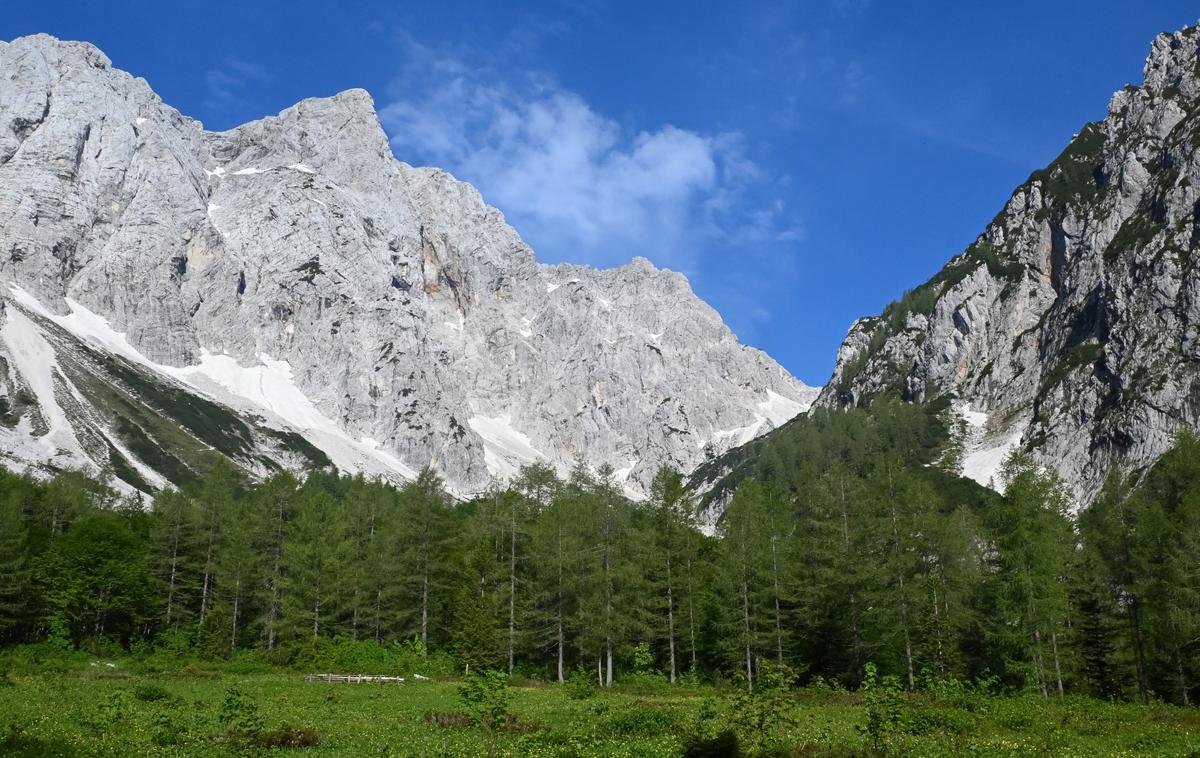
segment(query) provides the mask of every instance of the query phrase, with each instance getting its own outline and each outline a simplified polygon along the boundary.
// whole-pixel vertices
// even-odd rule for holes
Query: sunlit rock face
[[[543,460],[565,471],[579,455],[593,466],[608,463],[631,496],[643,496],[657,468],[667,464],[687,472],[706,459],[777,426],[808,407],[816,395],[762,352],[739,344],[717,313],[694,295],[685,277],[639,259],[616,269],[540,264],[517,234],[474,188],[437,169],[415,168],[395,159],[368,94],[358,89],[311,101],[226,132],[211,132],[163,103],[142,80],[115,69],[96,47],[39,35],[0,44],[0,292],[5,301],[3,388],[10,398],[0,448],[11,464],[58,467],[76,462],[133,470],[155,487],[170,480],[131,438],[156,436],[95,386],[115,381],[99,362],[105,354],[130,370],[229,409],[250,424],[249,441],[229,452],[201,439],[256,473],[305,466],[325,455],[336,468],[401,479],[432,465],[459,494],[474,494],[528,462]],[[263,443],[264,429],[296,433],[315,449],[298,456]]]
[[[1145,66],[1143,86],[1126,88],[1113,95],[1105,120],[1086,125],[1057,160],[1022,184],[978,240],[934,277],[880,316],[855,322],[839,353],[835,374],[818,401],[822,405],[858,404],[878,392],[895,392],[922,402],[950,394],[967,431],[963,471],[985,484],[994,482],[1004,452],[1017,446],[1032,450],[1038,460],[1057,471],[1074,490],[1079,504],[1090,502],[1112,466],[1135,471],[1149,465],[1168,447],[1176,430],[1200,422],[1200,194],[1200,33],[1195,27],[1156,37]]]

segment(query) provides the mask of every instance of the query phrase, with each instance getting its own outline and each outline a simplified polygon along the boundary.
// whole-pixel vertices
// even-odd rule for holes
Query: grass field
[[[823,689],[798,689],[750,701],[733,691],[676,688],[647,682],[592,694],[553,684],[508,687],[508,724],[493,733],[466,720],[457,682],[418,681],[403,685],[305,683],[302,673],[277,670],[235,672],[191,667],[172,673],[140,673],[135,661],[92,661],[80,668],[53,671],[26,669],[0,677],[0,754],[25,756],[251,755],[268,754],[375,756],[680,756],[690,747],[693,755],[727,755],[729,734],[739,736],[742,754],[812,756],[910,755],[915,756],[1200,756],[1200,711],[1157,705],[1110,704],[1081,698],[1045,699],[1035,696],[994,697],[961,693],[941,697],[896,695],[893,699],[878,752],[865,732],[867,712],[862,695]]]

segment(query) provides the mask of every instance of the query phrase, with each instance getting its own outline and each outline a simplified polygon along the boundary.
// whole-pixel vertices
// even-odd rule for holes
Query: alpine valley
[[[1052,164],[1031,174],[978,237],[927,281],[850,327],[827,385],[812,389],[735,336],[681,275],[640,258],[613,269],[544,264],[477,190],[442,171],[400,162],[365,90],[350,90],[220,133],[178,113],[90,44],[37,35],[0,43],[0,755],[104,758],[292,754],[404,756],[889,757],[1200,756],[1200,29],[1156,36],[1140,84],[1114,94],[1104,119],[1084,126]],[[742,22],[769,23],[793,49],[771,61],[818,60],[809,43],[823,7],[854,30],[836,41],[922,74],[906,87],[937,88],[946,61],[1004,48],[990,78],[969,70],[961,80],[1023,90],[1043,39],[1099,68],[1110,48],[1092,31],[1131,18],[1146,27],[1152,3],[1100,3],[1083,34],[1063,32],[1076,13],[1041,4],[958,4],[1008,25],[968,24],[948,4],[808,3],[789,22],[773,2],[690,8],[685,20],[671,4],[587,4],[587,25],[554,24],[554,47],[631,105],[628,70],[681,84],[670,97],[709,109],[720,66],[750,63]],[[185,43],[216,56],[230,38],[315,54],[356,79],[367,69],[346,45],[397,51],[345,5],[294,3],[282,34],[280,13],[218,2],[174,7]],[[946,213],[920,191],[893,209],[862,201],[888,192],[883,172],[839,103],[835,126],[846,131],[817,187],[884,252],[913,201]],[[106,3],[87,20],[103,38],[162,48],[139,4]],[[756,120],[794,92],[773,67],[754,73],[771,108],[739,114]],[[714,234],[702,246],[734,284],[750,279]],[[600,159],[624,155],[627,122],[595,117],[619,137]],[[460,4],[418,10],[456,16],[449,30],[482,16]],[[541,127],[580,150],[576,127],[549,117]],[[619,186],[662,190],[652,173],[636,171]],[[452,66],[432,47],[414,77]],[[919,41],[958,36],[941,60]],[[532,22],[522,17],[506,44],[525,45]],[[23,24],[22,29],[76,29],[74,19]],[[515,130],[526,111],[504,110],[497,130]],[[928,100],[931,119],[947,130],[950,110]],[[404,4],[363,2],[380,19]],[[967,183],[971,172],[952,158],[941,165]],[[238,28],[218,43],[196,29]],[[589,208],[586,197],[564,192],[563,206]]]

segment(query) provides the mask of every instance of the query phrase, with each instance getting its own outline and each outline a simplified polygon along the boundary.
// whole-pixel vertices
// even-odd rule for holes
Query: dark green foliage
[[[246,740],[256,737],[264,728],[264,723],[259,711],[258,705],[238,688],[232,686],[226,692],[219,711],[219,721],[233,739]]]
[[[1026,268],[1019,261],[1005,259],[987,240],[979,240],[967,248],[962,255],[953,259],[927,282],[905,292],[900,300],[889,303],[878,318],[867,323],[870,334],[867,346],[842,368],[839,379],[844,404],[862,404],[870,399],[865,397],[852,398],[849,393],[851,385],[879,353],[890,338],[906,331],[909,317],[913,315],[930,316],[934,311],[940,297],[981,266],[986,266],[990,275],[1005,282],[1008,288],[1024,279]],[[884,391],[875,394],[899,394],[903,387],[903,376],[899,375],[899,366],[875,366],[875,374],[886,379]],[[921,339],[923,334],[917,333],[916,339]]]
[[[886,329],[876,326],[873,332],[867,349],[861,351],[843,366],[839,379],[840,399],[848,405],[852,399],[849,392],[855,379],[859,377],[866,368],[871,358],[885,343],[889,334]]]
[[[1052,390],[1073,372],[1079,368],[1095,364],[1103,354],[1103,346],[1096,343],[1089,342],[1077,345],[1071,348],[1064,353],[1042,380],[1039,390],[1039,396],[1044,396]]]
[[[885,307],[882,316],[890,333],[898,333],[904,330],[909,314],[928,315],[932,314],[937,301],[938,293],[936,287],[926,284],[914,289],[906,290],[899,301],[894,301]],[[872,344],[868,349],[868,353],[875,353],[882,345]]]
[[[151,702],[166,701],[171,699],[171,695],[166,689],[159,685],[147,682],[143,682],[135,686],[133,690],[133,697],[138,700],[144,702]]]
[[[742,754],[737,734],[733,729],[725,729],[713,736],[696,736],[685,742],[683,754],[685,758],[736,758]]]
[[[1070,605],[1065,575],[1074,551],[1074,538],[1067,514],[1068,500],[1062,483],[1036,465],[1028,453],[1016,452],[1006,460],[1001,475],[1006,488],[1005,497],[997,501],[983,516],[992,541],[987,556],[989,571],[982,591],[987,612],[1000,622],[988,629],[994,653],[1000,657],[998,667],[1007,673],[1013,686],[1036,687],[1041,694],[1063,693],[1069,668],[1061,651],[1069,625]]]
[[[489,590],[489,577],[485,553],[477,547],[470,558],[466,573],[456,596],[451,637],[455,653],[469,671],[481,671],[501,668],[505,663],[505,641],[500,621],[501,615],[495,593]]]
[[[895,676],[878,677],[876,665],[869,663],[865,667],[862,688],[866,713],[866,722],[861,728],[870,741],[875,752],[885,751],[894,742],[903,727],[903,703],[899,681]]]
[[[732,703],[732,722],[738,738],[737,743],[740,749],[748,755],[772,755],[783,749],[787,741],[786,730],[796,722],[792,714],[795,701],[791,690],[797,678],[793,670],[785,664],[760,664],[757,691],[740,695]]]
[[[0,423],[10,428],[16,426],[22,416],[29,411],[36,411],[38,407],[36,399],[31,391],[26,387],[20,387],[11,396],[0,396]],[[0,359],[0,368],[5,369],[5,375],[9,375],[2,359]]]
[[[289,432],[267,429],[266,431],[276,438],[283,449],[303,456],[308,462],[308,468],[325,469],[333,469],[334,465],[325,452],[318,448],[301,435],[294,432]]]
[[[246,452],[252,443],[249,430],[237,416],[227,409],[203,398],[145,373],[121,357],[96,355],[111,377],[133,390],[136,396],[149,404],[159,414],[168,418],[206,444],[228,456],[235,457]]]
[[[1145,700],[1155,694],[1183,703],[1194,702],[1196,682],[1200,679],[1196,641],[1200,632],[1200,581],[1191,567],[1200,544],[1200,441],[1194,431],[1181,432],[1174,447],[1154,466],[1137,488],[1116,473],[1110,476],[1098,500],[1080,517],[1080,530],[1087,557],[1096,574],[1080,594],[1088,610],[1088,626],[1081,638],[1087,654],[1086,672],[1090,687],[1097,691],[1129,689]]]
[[[576,700],[585,700],[595,696],[598,690],[595,678],[581,667],[577,667],[572,672],[566,683],[566,690],[569,697]]]
[[[982,261],[993,277],[1012,283],[1021,281],[1025,272],[1025,266],[1017,261],[1005,261],[993,246],[985,241],[981,241],[972,245],[967,252],[968,258]]]
[[[486,731],[494,733],[504,726],[509,718],[509,695],[507,687],[507,675],[502,672],[492,670],[481,673],[476,672],[469,675],[466,682],[458,691],[464,708],[475,723]]]
[[[34,561],[33,589],[40,601],[37,615],[48,625],[62,624],[77,643],[88,637],[112,637],[127,642],[140,632],[143,624],[152,616],[152,579],[148,569],[144,540],[118,512],[97,512],[77,522],[44,553]]]
[[[312,284],[316,276],[323,273],[323,269],[318,258],[313,258],[300,265],[294,270],[302,274],[299,280],[309,284]]]
[[[197,478],[196,472],[180,459],[157,444],[148,435],[143,427],[134,420],[125,416],[117,415],[114,428],[124,445],[140,459],[156,471],[160,472],[173,484],[182,485]],[[123,466],[114,466],[114,473],[119,475],[129,467]]]
[[[296,727],[288,724],[284,724],[276,728],[262,731],[253,740],[255,746],[266,749],[285,748],[302,748],[318,746],[321,742],[321,735],[317,730],[310,727]]]
[[[1103,189],[1103,178],[1100,174],[1106,137],[1099,122],[1087,124],[1061,154],[1048,166],[1032,173],[1028,181],[1041,181],[1043,191],[1053,205],[1076,201],[1088,202],[1095,199]]]
[[[1147,209],[1139,208],[1124,221],[1104,251],[1104,258],[1106,262],[1111,263],[1127,252],[1136,251],[1152,241],[1157,234],[1164,228],[1162,224],[1151,220]]]
[[[1200,677],[1200,584],[1193,566],[1200,539],[1200,442],[1189,433],[1139,483],[1114,476],[1074,531],[1063,486],[1018,453],[1005,464],[1003,497],[949,473],[946,402],[920,406],[881,398],[866,408],[813,412],[734,453],[714,497],[730,497],[715,540],[691,526],[697,507],[675,471],[659,472],[647,506],[627,502],[606,470],[594,475],[581,463],[565,483],[546,469],[529,469],[507,490],[455,507],[429,471],[403,489],[320,471],[301,482],[285,473],[248,488],[230,464],[220,463],[183,490],[160,493],[150,513],[118,501],[109,490],[72,471],[45,483],[0,470],[0,637],[41,661],[80,648],[105,656],[132,649],[159,672],[178,661],[227,666],[291,665],[304,670],[429,676],[512,667],[517,678],[571,679],[565,693],[588,699],[610,685],[655,696],[674,682],[723,681],[747,691],[737,719],[727,723],[746,752],[774,749],[745,727],[792,700],[791,680],[860,686],[867,661],[905,690],[932,693],[974,714],[992,686],[954,686],[966,681],[1053,697],[1083,692],[1106,698],[1156,697],[1191,703]],[[904,736],[969,728],[941,709],[914,707],[904,715]],[[161,688],[140,687],[96,706],[95,718],[120,721],[130,701],[167,706]],[[232,693],[225,732],[248,745],[265,729],[248,715],[254,708]],[[597,716],[604,723],[649,730],[636,715],[615,711]],[[715,720],[697,732],[697,746],[722,738]]]
[[[719,467],[729,467],[729,473],[717,479],[717,484],[701,503],[702,508],[714,500],[727,497],[743,479],[754,478],[760,481],[777,483],[793,493],[807,487],[809,478],[823,475],[835,462],[847,466],[857,475],[865,474],[870,460],[887,451],[895,451],[907,466],[918,469],[941,489],[945,482],[944,473],[928,465],[938,458],[950,438],[944,403],[920,405],[900,402],[889,398],[879,398],[870,407],[841,410],[815,409],[778,429],[735,450],[715,463],[703,465],[693,474],[693,480],[704,481]],[[984,491],[976,489],[976,498],[988,497]]]
[[[134,487],[141,492],[149,494],[153,493],[154,489],[115,447],[108,444],[108,460],[114,476]]]

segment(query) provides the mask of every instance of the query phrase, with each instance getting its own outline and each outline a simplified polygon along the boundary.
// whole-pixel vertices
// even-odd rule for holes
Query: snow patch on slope
[[[806,402],[792,400],[767,389],[767,400],[759,404],[759,408],[764,416],[776,427],[781,426],[796,416],[807,411],[812,404],[811,398]]]
[[[963,456],[962,475],[990,488],[1002,493],[1004,488],[999,476],[1000,469],[1004,460],[1011,451],[1019,446],[1022,436],[1022,431],[1016,431],[1010,435],[1000,439],[987,446],[981,447]]]
[[[483,440],[485,464],[490,474],[498,480],[505,481],[515,476],[522,465],[545,459],[545,455],[533,446],[528,436],[512,427],[511,417],[507,415],[489,417],[477,414],[468,419],[468,426]]]
[[[166,367],[169,373],[187,380],[194,386],[201,385],[207,379],[237,396],[247,400],[299,429],[317,429],[333,432],[339,431],[334,423],[319,412],[308,398],[296,386],[292,378],[290,366],[284,361],[276,361],[263,352],[258,357],[262,365],[243,367],[231,356],[211,353],[203,349],[199,365],[176,369]]]
[[[273,359],[263,352],[258,355],[259,365],[243,366],[231,356],[203,351],[198,365],[181,368],[157,366],[158,370],[176,378],[228,405],[240,402],[268,415],[299,431],[327,455],[338,469],[351,473],[359,472],[378,475],[396,474],[405,479],[416,478],[415,471],[382,449],[377,441],[366,438],[354,440],[333,421],[323,414],[294,382],[290,365],[285,361]]]
[[[709,439],[700,439],[696,444],[701,448],[711,444],[718,453],[746,444],[764,432],[781,426],[810,408],[816,393],[812,397],[801,400],[792,400],[767,388],[767,399],[757,404],[758,412],[754,413],[754,421],[744,426],[713,432]]]
[[[710,442],[722,452],[745,444],[754,439],[758,434],[763,425],[767,421],[766,417],[756,414],[756,420],[748,425],[727,430],[720,430],[713,433]],[[701,447],[708,443],[701,441]]]
[[[366,438],[354,440],[319,410],[294,382],[290,365],[285,361],[275,360],[265,353],[258,356],[259,366],[242,366],[231,356],[202,351],[199,364],[180,368],[154,363],[129,343],[125,334],[112,328],[106,320],[71,298],[64,298],[72,313],[64,316],[55,315],[31,294],[17,286],[10,286],[14,300],[79,337],[103,349],[182,383],[225,405],[252,410],[300,433],[325,453],[341,471],[414,479],[417,472],[383,449],[377,441]],[[45,347],[40,362],[53,361],[53,350],[27,318],[14,309],[10,313],[26,321],[34,337]],[[62,418],[70,434],[70,427],[63,413]],[[30,362],[31,370],[39,364]]]
[[[985,412],[973,411],[967,403],[955,405],[955,411],[966,424],[960,474],[998,492],[1003,492],[1003,486],[999,474],[1002,464],[1009,453],[1020,445],[1024,430],[1023,426],[1004,433],[988,433],[989,415]]]
[[[0,335],[8,349],[18,371],[35,395],[49,430],[38,439],[52,459],[61,450],[85,457],[68,418],[58,401],[55,391],[55,375],[61,376],[53,348],[44,338],[35,324],[23,313],[16,309],[8,309],[5,322]]]

